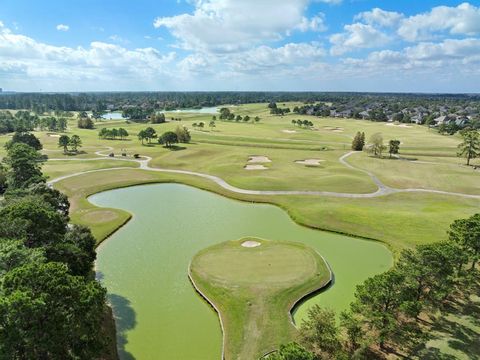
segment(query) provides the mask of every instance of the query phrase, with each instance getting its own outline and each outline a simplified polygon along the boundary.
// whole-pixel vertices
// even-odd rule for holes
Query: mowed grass
[[[191,170],[219,176],[231,184],[241,188],[271,190],[314,190],[353,193],[368,193],[377,189],[369,177],[361,171],[348,168],[339,163],[338,158],[349,150],[351,139],[357,131],[364,131],[368,139],[371,134],[381,132],[386,142],[390,139],[398,139],[402,142],[400,156],[429,163],[411,163],[407,161],[371,158],[368,154],[355,154],[346,160],[355,167],[371,171],[389,186],[404,188],[412,187],[479,194],[479,172],[463,165],[464,159],[456,158],[457,146],[461,137],[439,135],[435,130],[420,126],[394,126],[362,120],[323,118],[299,115],[277,116],[270,115],[266,104],[248,104],[229,107],[237,114],[261,117],[260,123],[227,122],[217,120],[215,129],[207,127],[212,115],[187,113],[167,114],[167,124],[138,124],[121,120],[97,122],[94,130],[77,129],[75,119],[70,119],[67,135],[78,134],[83,140],[82,154],[67,157],[58,146],[58,134],[35,132],[44,145],[44,153],[51,158],[77,159],[99,157],[94,153],[100,151],[105,154],[113,151],[117,156],[124,151],[130,156],[136,153],[152,157],[151,166],[164,168]],[[74,220],[93,226],[98,239],[102,239],[126,219],[124,214],[101,225],[90,223],[76,213],[77,208],[84,212],[92,206],[84,198],[97,191],[145,182],[166,181],[180,182],[210,190],[236,199],[274,203],[286,209],[297,222],[313,227],[380,240],[390,245],[393,250],[418,244],[445,239],[448,226],[454,219],[468,216],[478,211],[479,200],[425,193],[400,194],[368,199],[346,199],[330,197],[292,196],[244,196],[229,192],[206,180],[191,176],[154,173],[137,170],[94,173],[66,180],[55,186],[62,187],[72,199]],[[155,143],[142,145],[137,138],[138,131],[151,125],[160,133],[185,125],[191,130],[192,144],[181,144],[180,150],[171,151]],[[52,178],[60,175],[103,168],[137,166],[133,163],[101,161],[83,161],[46,162],[45,172]],[[102,128],[125,127],[130,134],[129,139],[119,140],[98,139],[98,131]],[[266,155],[273,161],[264,165],[269,169],[248,171],[244,169],[249,155]],[[303,129],[291,124],[291,119],[310,119],[314,124],[314,130]],[[311,158],[325,160],[315,167],[300,165],[293,161]],[[193,131],[192,123],[206,122],[206,129]],[[10,135],[0,136],[0,144],[7,142]],[[172,115],[182,121],[170,121]],[[291,108],[299,104],[285,103]],[[6,153],[2,146],[0,156]],[[75,208],[77,202],[83,205]]]
[[[256,238],[246,238],[215,245],[201,251],[193,258],[190,267],[190,276],[195,286],[219,311],[224,330],[224,353],[226,359],[248,360],[257,358],[279,347],[279,345],[295,339],[296,329],[291,320],[290,310],[297,301],[306,295],[327,285],[331,279],[330,270],[320,255],[303,244],[261,240]],[[248,248],[241,245],[246,241],[256,241],[260,246]]]
[[[471,194],[480,194],[480,170],[476,170],[471,166],[466,166],[463,159],[453,158],[423,157],[417,160],[401,160],[393,158],[391,159],[387,156],[384,158],[377,158],[365,153],[359,153],[351,156],[348,160],[349,163],[358,167],[369,171],[377,175],[384,184],[396,188],[416,188],[438,190]],[[476,164],[475,160],[472,164]]]
[[[42,165],[42,170],[49,180],[52,180],[59,177],[75,173],[103,169],[116,168],[118,167],[135,168],[140,166],[137,162],[129,161],[119,161],[109,160],[104,160],[75,161],[62,160],[58,161],[48,161]]]

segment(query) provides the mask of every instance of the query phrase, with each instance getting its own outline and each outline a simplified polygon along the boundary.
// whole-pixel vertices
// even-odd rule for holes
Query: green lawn
[[[295,338],[296,330],[291,320],[290,311],[293,305],[304,296],[327,285],[331,279],[330,270],[320,255],[303,244],[261,240],[253,237],[215,245],[201,251],[193,258],[189,269],[193,285],[219,310],[224,332],[224,351],[226,359],[248,360],[257,358],[277,348],[281,344],[291,341]],[[244,247],[246,240],[261,245],[254,247]]]

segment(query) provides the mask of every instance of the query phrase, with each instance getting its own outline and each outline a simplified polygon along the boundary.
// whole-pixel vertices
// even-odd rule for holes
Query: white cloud
[[[427,40],[433,38],[436,32],[448,32],[452,34],[474,35],[480,33],[480,7],[476,7],[468,3],[463,3],[455,7],[439,6],[433,8],[430,12],[409,17],[403,20],[398,30],[398,34],[407,41],[412,41]]]
[[[343,0],[315,0],[315,2],[330,4],[335,5],[342,3]]]
[[[67,25],[63,24],[58,24],[56,27],[56,28],[58,31],[62,31],[65,32],[69,30],[71,28]]]
[[[256,72],[273,72],[281,69],[286,70],[300,66],[304,66],[314,62],[318,61],[325,56],[325,51],[322,47],[315,43],[310,44],[304,43],[289,43],[281,47],[275,48],[267,46],[260,46],[246,52],[240,56],[231,56],[228,62],[234,71],[245,72],[249,73]]]
[[[219,53],[241,51],[266,41],[279,40],[288,32],[298,27],[304,19],[303,15],[309,0],[304,0],[206,0],[195,2],[195,11],[191,14],[185,14],[169,17],[157,17],[154,22],[155,28],[166,27],[180,42],[180,46],[189,50],[206,51]],[[320,18],[314,20],[307,26],[320,28]]]
[[[390,39],[387,35],[368,24],[356,23],[344,26],[345,32],[331,35],[329,39],[333,46],[331,47],[330,52],[333,55],[340,55],[361,48],[372,48],[384,45],[390,41]]]
[[[153,77],[168,73],[165,67],[175,59],[175,53],[161,54],[158,50],[151,48],[141,48],[133,50],[129,50],[118,45],[101,42],[92,42],[88,48],[76,47],[55,46],[43,43],[26,36],[13,33],[1,25],[0,30],[0,69],[13,68],[23,72],[28,79],[62,79],[69,81],[84,79],[109,80],[115,80],[121,78],[130,78],[136,80],[143,77]]]
[[[325,23],[325,15],[322,13],[320,13],[315,16],[309,19],[303,16],[301,22],[296,28],[303,32],[310,31],[320,32],[328,30],[327,29],[327,27]]]
[[[399,21],[405,16],[399,12],[386,11],[379,8],[375,8],[370,11],[360,13],[354,17],[354,20],[362,21],[370,25],[376,25],[384,27],[392,27],[398,25]]]

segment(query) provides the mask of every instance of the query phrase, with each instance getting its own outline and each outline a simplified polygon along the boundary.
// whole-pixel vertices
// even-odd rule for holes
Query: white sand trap
[[[317,166],[321,164],[319,163],[325,161],[326,160],[318,159],[306,159],[304,160],[296,160],[295,163],[304,165]]]
[[[295,130],[289,130],[285,129],[281,131],[284,133],[290,134],[297,133],[297,131]]]
[[[247,170],[264,170],[268,169],[268,168],[262,165],[247,165],[249,164],[245,165],[244,169]]]
[[[336,129],[332,130],[332,132],[344,132],[344,130],[342,129]]]
[[[247,241],[242,242],[241,246],[244,247],[248,248],[252,248],[257,247],[261,245],[261,243],[256,241],[249,240]]]
[[[250,163],[269,163],[272,161],[266,156],[262,156],[252,155],[254,156],[250,156],[247,162]]]
[[[405,128],[412,128],[412,126],[407,124],[401,124],[389,123],[384,124],[387,126],[395,126]]]
[[[60,138],[60,135],[56,134],[47,134],[47,136],[55,138]]]

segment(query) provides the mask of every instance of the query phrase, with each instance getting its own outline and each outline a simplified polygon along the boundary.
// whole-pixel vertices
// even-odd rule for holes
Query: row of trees
[[[366,144],[365,139],[365,132],[357,132],[352,142],[351,150],[357,151],[361,151],[365,148],[371,153],[375,156],[382,157],[382,153],[388,148],[390,158],[395,155],[399,153],[401,141],[395,139],[389,140],[388,147],[384,145],[383,137],[381,133],[376,133],[371,136],[369,140],[368,144]]]
[[[0,134],[17,131],[31,131],[35,129],[42,131],[46,130],[51,131],[64,132],[67,127],[67,119],[64,117],[57,117],[51,116],[41,117],[31,114],[30,111],[19,111],[12,115],[12,113],[8,111],[0,111]]]
[[[299,120],[292,120],[291,123],[295,126],[297,126],[307,128],[312,128],[314,126],[313,122],[312,122],[308,120],[303,120],[297,119]]]
[[[16,141],[9,146],[0,171],[6,181],[2,189],[5,197],[0,204],[0,359],[97,359],[104,354],[108,340],[102,332],[102,324],[107,310],[106,291],[94,278],[92,270],[95,257],[95,239],[88,228],[69,224],[69,202],[65,195],[46,185],[39,161],[40,155],[35,147],[31,147],[28,142]],[[30,139],[30,135],[18,139]]]
[[[115,140],[118,136],[121,140],[129,136],[129,134],[127,130],[123,128],[116,129],[116,128],[109,129],[107,128],[102,128],[99,132],[99,137],[103,139],[111,139]]]
[[[478,285],[478,274],[477,264],[480,259],[480,214],[475,214],[469,218],[454,221],[450,227],[448,240],[402,251],[396,264],[391,270],[368,279],[356,288],[355,299],[348,310],[341,313],[338,325],[334,311],[315,306],[309,310],[307,319],[302,323],[300,330],[300,344],[291,344],[282,347],[272,359],[294,359],[298,360],[331,359],[371,359],[378,358],[377,348],[383,352],[393,348],[401,352],[408,358],[410,354],[418,352],[431,336],[429,324],[433,326],[436,319],[435,314],[450,302],[468,298]],[[295,353],[297,357],[287,357]]]
[[[222,120],[241,122],[240,121],[246,122],[250,122],[251,121],[256,123],[260,121],[260,117],[256,116],[252,118],[248,115],[243,116],[243,117],[240,115],[236,115],[232,112],[231,112],[229,108],[221,108],[220,111],[219,119]],[[212,121],[216,121],[217,119],[216,115],[212,115]]]

